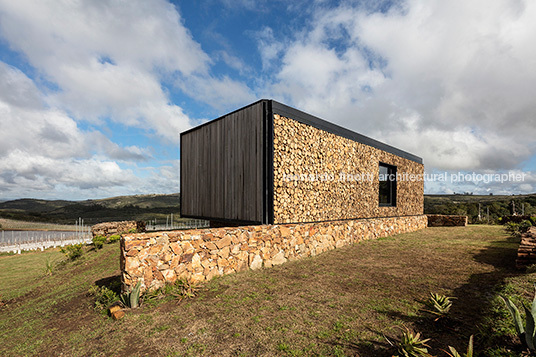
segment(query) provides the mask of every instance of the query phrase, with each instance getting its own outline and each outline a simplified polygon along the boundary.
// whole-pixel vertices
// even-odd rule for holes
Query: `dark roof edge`
[[[222,119],[229,115],[260,103],[270,101],[272,104],[272,110],[274,114],[279,114],[293,119],[304,124],[310,125],[314,127],[346,138],[387,152],[418,163],[422,164],[422,158],[389,145],[350,130],[312,115],[273,100],[267,99],[261,99],[257,101],[240,108],[187,130],[180,134],[183,135],[201,128],[214,122]]]
[[[318,129],[326,131],[346,138],[387,152],[418,163],[422,164],[422,158],[407,152],[368,137],[327,121],[273,100],[271,100],[273,113],[282,115],[298,121],[304,124],[310,125]]]

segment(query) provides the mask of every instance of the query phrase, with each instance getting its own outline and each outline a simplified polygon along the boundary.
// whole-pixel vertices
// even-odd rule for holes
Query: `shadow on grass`
[[[421,311],[418,316],[409,316],[398,311],[378,311],[393,319],[402,321],[409,326],[414,326],[415,330],[423,332],[423,338],[431,338],[429,351],[434,355],[443,355],[448,346],[453,346],[459,350],[465,350],[470,336],[475,334],[475,350],[479,351],[507,344],[509,349],[518,350],[521,346],[516,345],[508,336],[495,335],[497,336],[486,335],[486,317],[493,308],[493,301],[506,282],[507,278],[523,275],[523,272],[515,269],[515,261],[517,254],[517,246],[514,244],[520,241],[516,238],[508,238],[504,240],[490,242],[487,248],[481,250],[472,257],[473,261],[494,267],[492,271],[471,274],[467,282],[452,291],[451,296],[456,297],[448,317],[434,321],[433,315],[427,316],[425,312]],[[357,345],[355,351],[363,355],[371,353],[367,342],[364,346]],[[371,351],[378,354],[381,350]]]
[[[390,336],[386,336],[380,331],[368,327],[365,329],[377,336],[381,336],[388,337],[381,341],[364,339],[357,342],[345,341],[336,339],[322,342],[333,347],[341,347],[348,351],[353,351],[352,356],[364,356],[387,357],[391,357],[397,352],[395,347],[388,342],[387,338],[389,338],[393,344],[395,341]]]
[[[517,255],[517,246],[513,244],[520,241],[516,238],[507,238],[506,242],[511,243],[509,247],[504,246],[505,240],[491,242],[489,247],[474,255],[473,259],[480,263],[490,265],[495,269],[493,271],[471,275],[468,282],[453,291],[453,295],[457,298],[452,310],[452,314],[461,324],[459,334],[462,339],[459,343],[460,347],[467,343],[470,335],[475,335],[475,346],[480,350],[491,348],[495,345],[502,345],[507,342],[512,343],[511,338],[499,335],[494,335],[487,330],[491,326],[486,326],[486,318],[493,308],[493,301],[506,283],[507,278],[523,275],[525,273],[515,268],[515,262]],[[512,344],[508,348],[515,349],[522,347]]]

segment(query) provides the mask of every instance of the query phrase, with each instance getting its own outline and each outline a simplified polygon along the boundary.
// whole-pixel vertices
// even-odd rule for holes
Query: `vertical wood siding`
[[[263,103],[260,102],[235,112],[181,135],[181,212],[183,216],[214,218],[243,221],[262,222],[262,200],[263,128]]]

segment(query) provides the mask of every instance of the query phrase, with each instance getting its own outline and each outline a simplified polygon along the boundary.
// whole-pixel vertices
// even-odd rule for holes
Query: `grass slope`
[[[124,319],[116,321],[94,311],[91,298],[86,293],[92,284],[107,285],[119,278],[119,245],[107,245],[100,251],[88,251],[80,261],[63,265],[51,276],[45,276],[41,270],[47,257],[60,258],[59,252],[31,253],[15,256],[0,256],[0,294],[11,301],[0,310],[0,355],[153,355],[172,356],[195,355],[217,356],[332,355],[391,356],[395,351],[389,348],[383,336],[399,337],[403,326],[422,332],[430,341],[432,355],[444,356],[448,345],[464,350],[470,335],[475,334],[475,349],[486,356],[517,355],[520,346],[503,303],[496,296],[500,292],[513,296],[517,303],[531,297],[536,274],[521,274],[513,269],[517,243],[496,226],[470,226],[449,228],[428,228],[418,232],[364,242],[272,268],[243,272],[215,279],[205,284],[196,298],[179,302],[164,300],[128,312]],[[430,291],[456,297],[449,319],[437,322],[422,310]]]

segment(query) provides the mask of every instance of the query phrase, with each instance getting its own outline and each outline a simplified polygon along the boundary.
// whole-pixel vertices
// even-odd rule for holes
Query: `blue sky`
[[[536,51],[536,3],[529,1],[357,1],[289,1],[217,0],[195,1],[58,1],[0,0],[0,199],[27,197],[54,199],[81,199],[107,197],[116,195],[178,192],[179,176],[178,133],[262,98],[271,98],[423,157],[427,173],[445,173],[451,177],[460,173],[492,174],[513,173],[524,174],[523,181],[426,181],[426,193],[473,192],[503,194],[536,192]]]

